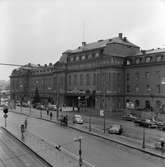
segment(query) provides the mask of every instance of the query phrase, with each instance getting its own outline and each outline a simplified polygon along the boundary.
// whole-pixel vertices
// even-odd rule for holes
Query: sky
[[[19,64],[23,65],[30,62],[34,64],[42,64],[54,63],[59,60],[60,57],[65,50],[74,49],[81,45],[82,41],[88,42],[94,42],[100,39],[106,39],[118,36],[118,33],[123,33],[128,39],[130,41],[141,47],[141,49],[165,48],[165,23],[164,19],[165,13],[165,0],[0,0],[0,63]],[[9,77],[12,71],[15,67],[0,65],[0,80],[9,80]]]

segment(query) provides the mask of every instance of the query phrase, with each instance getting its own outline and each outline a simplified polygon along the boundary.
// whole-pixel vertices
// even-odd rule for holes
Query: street
[[[28,121],[28,130],[36,135],[41,137],[45,139],[46,141],[60,145],[69,151],[77,155],[78,155],[78,151],[79,147],[77,142],[74,142],[74,138],[80,136],[82,136],[82,155],[83,159],[89,162],[97,167],[103,166],[104,167],[120,167],[118,166],[127,167],[133,167],[131,166],[137,167],[141,166],[152,167],[161,167],[165,166],[165,161],[162,159],[157,158],[143,153],[138,151],[133,150],[123,146],[113,143],[109,141],[89,135],[73,130],[73,129],[61,127],[57,124],[42,120],[33,118],[29,118]],[[18,129],[20,124],[24,121],[25,117],[21,115],[12,113],[11,112],[7,115],[9,115],[7,119],[7,128],[12,131],[16,128]],[[4,120],[2,116],[0,118],[1,126],[4,126]]]

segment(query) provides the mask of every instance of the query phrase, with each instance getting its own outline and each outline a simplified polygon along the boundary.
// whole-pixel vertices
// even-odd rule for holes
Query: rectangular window
[[[130,87],[131,86],[127,85],[127,93],[131,92],[130,91]]]
[[[96,85],[96,73],[94,73],[93,76],[93,85]]]
[[[139,72],[136,72],[135,75],[135,80],[139,80],[140,79],[140,75]]]
[[[149,93],[151,90],[150,84],[149,86],[147,83],[146,88]]]
[[[148,79],[150,78],[150,72],[145,72],[145,78]]]
[[[68,80],[69,80],[68,83],[70,87],[72,83],[71,82],[71,76],[70,74]]]
[[[157,87],[157,93],[160,93],[160,84],[158,84]]]
[[[130,74],[128,72],[126,76],[127,81],[131,80],[130,79]]]
[[[86,74],[86,85],[90,85],[90,79],[89,74]]]
[[[83,82],[83,74],[80,74],[80,85],[81,85],[85,84]]]
[[[74,85],[77,85],[77,75],[75,73],[74,78]]]

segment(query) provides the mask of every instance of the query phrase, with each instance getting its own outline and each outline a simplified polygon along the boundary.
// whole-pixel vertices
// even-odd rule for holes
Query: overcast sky
[[[26,64],[29,62],[36,64],[55,63],[60,57],[63,52],[68,49],[74,49],[81,45],[81,41],[92,42],[96,41],[99,39],[105,39],[114,37],[118,35],[118,33],[122,32],[124,36],[127,36],[129,40],[144,49],[150,49],[160,47],[165,47],[165,0],[0,0],[0,63]],[[0,79],[8,80],[13,67],[4,66],[0,66]]]

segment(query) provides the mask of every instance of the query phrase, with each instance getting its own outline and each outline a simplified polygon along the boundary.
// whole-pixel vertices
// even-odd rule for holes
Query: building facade
[[[165,81],[164,64],[165,56],[164,58],[165,50],[161,49],[145,51],[141,51],[139,47],[127,40],[127,38],[122,36],[121,32],[117,37],[105,40],[99,40],[93,43],[88,43],[83,42],[81,46],[74,50],[68,50],[63,53],[59,61],[54,64],[45,65],[43,66],[39,65],[35,66],[31,64],[26,65],[13,71],[10,77],[11,93],[11,98],[18,99],[28,100],[33,98],[35,90],[37,87],[43,103],[51,102],[60,105],[73,106],[77,106],[89,108],[93,108],[98,115],[100,110],[104,110],[111,114],[111,113],[119,111],[125,108],[127,103],[132,103],[134,108],[151,108],[151,106],[155,109],[161,108],[165,104],[164,95],[165,97],[164,87]]]

